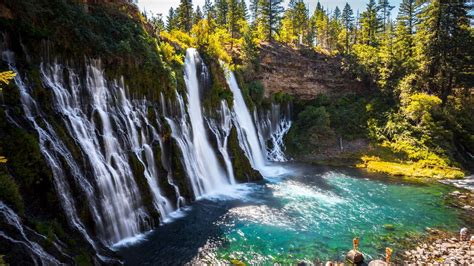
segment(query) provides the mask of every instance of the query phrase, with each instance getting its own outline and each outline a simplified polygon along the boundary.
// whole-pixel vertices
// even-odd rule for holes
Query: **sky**
[[[178,0],[138,0],[138,5],[142,11],[152,12],[154,14],[163,14],[165,19],[171,6],[174,8],[178,6],[180,1]],[[351,6],[354,11],[355,16],[358,10],[363,11],[365,7],[368,0],[319,0],[323,6],[331,11],[338,5],[342,12],[342,9],[347,1]],[[391,0],[390,4],[395,7],[392,11],[392,17],[396,17],[401,0]],[[317,4],[318,0],[303,0],[309,6],[310,14],[312,14]],[[193,0],[194,9],[198,4],[201,8],[204,4],[205,0]],[[289,1],[290,0],[284,0],[285,4],[284,3],[285,8]],[[248,4],[250,0],[246,0]]]

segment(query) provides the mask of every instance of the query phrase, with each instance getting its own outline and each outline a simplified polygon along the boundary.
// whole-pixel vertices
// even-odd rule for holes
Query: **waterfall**
[[[40,151],[52,173],[54,186],[62,208],[71,228],[80,233],[93,249],[103,251],[99,241],[109,247],[153,228],[154,217],[159,214],[160,222],[166,222],[175,217],[174,212],[186,203],[180,192],[182,182],[175,183],[168,144],[165,135],[167,131],[164,122],[169,125],[172,137],[181,153],[180,159],[194,197],[199,198],[210,193],[222,193],[236,181],[228,144],[232,126],[236,127],[239,144],[253,167],[268,177],[280,175],[283,169],[272,165],[268,160],[283,160],[283,137],[292,123],[280,114],[279,105],[262,119],[255,117],[255,124],[232,72],[227,81],[234,95],[234,106],[230,109],[226,101],[221,101],[218,110],[207,110],[207,116],[200,97],[204,88],[201,81],[209,81],[207,68],[195,49],[187,49],[184,67],[185,95],[175,93],[175,99],[167,99],[161,94],[160,107],[145,98],[135,99],[129,96],[123,79],[110,81],[106,79],[99,60],[90,60],[81,72],[74,68],[56,63],[41,63],[40,76],[44,88],[51,92],[51,108],[41,106],[33,96],[37,94],[16,69],[12,52],[3,52],[2,57],[17,74],[14,80],[19,89],[20,99],[25,117],[37,134]],[[30,248],[38,257],[48,260],[48,256],[24,236],[17,240]],[[94,237],[80,217],[85,209],[95,222]],[[5,205],[0,202],[0,215],[13,217]],[[21,127],[7,112],[6,117],[16,126]],[[75,199],[77,193],[86,200],[80,202]],[[106,257],[96,254],[100,260],[107,261]],[[165,192],[174,195],[175,199],[168,198]],[[265,145],[268,140],[272,143],[268,150]],[[156,154],[158,148],[161,152],[159,159]],[[0,232],[0,236],[7,238],[6,233]],[[144,190],[150,193],[142,197]]]
[[[87,66],[86,81],[84,85],[79,82],[78,75],[72,70],[68,68],[69,80],[65,80],[62,75],[64,68],[57,64],[50,66],[42,65],[41,71],[44,83],[53,91],[55,108],[62,116],[70,134],[80,146],[89,165],[100,192],[99,200],[101,216],[96,221],[103,240],[110,245],[125,238],[133,236],[152,226],[148,224],[149,217],[142,204],[140,193],[134,178],[133,169],[129,160],[130,150],[144,169],[143,175],[147,182],[153,198],[153,205],[163,221],[173,210],[172,204],[163,196],[157,181],[159,177],[156,168],[156,162],[152,149],[153,134],[149,132],[155,130],[147,118],[147,100],[131,102],[126,95],[123,82],[114,82],[108,85],[98,61]]]
[[[219,119],[207,119],[208,121],[209,127],[214,134],[216,138],[219,151],[223,157],[230,183],[235,184],[236,183],[233,169],[231,160],[228,151],[228,138],[230,134],[232,127],[232,115],[229,109],[225,100],[221,101],[220,109],[218,112]]]
[[[61,265],[61,263],[57,260],[50,254],[43,249],[38,243],[34,241],[29,238],[27,232],[33,232],[32,230],[23,225],[20,219],[16,213],[1,201],[0,202],[0,223],[3,222],[2,226],[0,229],[0,237],[5,239],[13,245],[19,245],[26,249],[30,251],[31,258],[36,265]],[[36,236],[46,242],[46,237],[39,235]],[[9,229],[8,235],[3,229]]]
[[[44,117],[37,104],[30,94],[29,89],[25,84],[22,79],[14,64],[13,53],[8,51],[2,52],[2,57],[9,65],[10,69],[17,73],[14,79],[15,83],[19,89],[20,94],[20,98],[26,118],[28,119],[38,134],[40,150],[53,173],[54,184],[64,211],[71,226],[81,233],[86,240],[95,248],[95,243],[91,238],[85,227],[80,220],[75,209],[75,202],[70,192],[69,184],[66,179],[66,174],[59,158],[62,157],[66,163],[75,181],[81,188],[83,193],[92,199],[94,192],[92,185],[84,177],[79,167],[74,160],[72,155],[57,135],[53,128]],[[98,212],[93,200],[91,200],[89,207],[93,216],[99,220]],[[42,128],[39,124],[43,124]]]
[[[271,161],[282,162],[287,161],[284,151],[284,138],[290,129],[292,124],[292,122],[289,117],[290,113],[290,107],[288,104],[285,112],[281,112],[281,104],[276,103],[272,103],[270,110],[261,112],[258,116],[256,111],[254,114],[254,118],[257,123],[257,129],[259,140],[266,148],[266,158]]]
[[[264,177],[271,177],[280,175],[286,172],[280,167],[271,165],[267,159],[265,143],[263,143],[258,136],[258,133],[251,115],[248,109],[233,72],[228,70],[227,77],[227,82],[234,96],[234,106],[233,108],[235,115],[234,121],[237,128],[239,143],[246,155],[249,159],[253,168],[258,170]]]
[[[172,130],[172,136],[176,141],[183,155],[182,160],[187,174],[191,182],[194,195],[197,197],[213,192],[221,190],[232,182],[233,182],[222,168],[215,152],[210,142],[205,125],[205,120],[200,96],[200,92],[197,69],[198,63],[202,63],[198,53],[195,49],[189,48],[186,53],[185,64],[185,73],[184,77],[186,85],[188,105],[185,106],[183,98],[178,93],[176,101],[178,104],[178,111],[174,118],[167,116],[166,119]],[[205,69],[201,64],[200,66]],[[162,102],[162,105],[166,104]]]

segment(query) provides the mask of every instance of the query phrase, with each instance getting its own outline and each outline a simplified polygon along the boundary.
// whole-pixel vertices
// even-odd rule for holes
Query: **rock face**
[[[297,99],[306,100],[314,99],[318,94],[335,95],[333,96],[348,94],[360,93],[366,91],[369,86],[357,80],[348,73],[343,70],[343,65],[341,57],[337,56],[329,56],[321,54],[309,49],[294,49],[283,45],[265,43],[261,45],[260,57],[261,67],[257,78],[262,81],[265,88],[265,97],[278,92],[284,92],[296,97]]]

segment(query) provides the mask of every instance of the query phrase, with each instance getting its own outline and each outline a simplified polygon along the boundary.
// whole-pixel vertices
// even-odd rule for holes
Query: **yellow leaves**
[[[162,32],[161,31],[160,36],[164,39],[175,44],[184,49],[186,49],[190,47],[193,47],[194,42],[192,38],[187,34],[184,32],[178,30],[174,30],[170,32]]]
[[[174,47],[167,42],[160,42],[159,48],[164,59],[167,63],[170,63],[175,62],[181,65],[183,64],[183,56],[176,53]]]
[[[0,156],[0,163],[6,163],[8,160],[7,161],[6,157],[2,156]]]
[[[0,84],[3,83],[7,85],[9,84],[10,80],[12,80],[16,75],[17,74],[12,71],[3,71],[5,72],[0,72]],[[1,92],[1,88],[0,86],[0,90]]]
[[[423,93],[417,93],[410,96],[407,102],[407,105],[403,108],[403,112],[411,119],[414,121],[422,122],[426,123],[431,121],[431,114],[435,108],[436,108],[442,103],[441,99],[436,96]]]

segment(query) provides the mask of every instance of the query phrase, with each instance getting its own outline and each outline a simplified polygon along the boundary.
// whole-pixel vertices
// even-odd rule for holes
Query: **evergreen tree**
[[[361,15],[360,21],[361,27],[360,31],[361,37],[360,41],[364,44],[375,46],[377,43],[377,38],[376,34],[380,26],[380,22],[377,15],[377,8],[375,0],[369,0],[365,11]]]
[[[178,28],[183,31],[188,32],[190,32],[191,29],[193,24],[193,12],[194,14],[192,0],[181,0],[180,4],[178,8],[177,15]]]
[[[307,26],[308,18],[308,10],[305,4],[302,0],[298,0],[294,7],[293,12],[293,18],[292,16],[294,30],[298,37],[298,40],[299,44],[303,44],[304,32],[308,25]]]
[[[414,63],[414,40],[415,26],[417,23],[417,17],[419,6],[416,0],[403,0],[400,5],[399,12],[397,19],[396,33],[394,49],[397,56],[407,73],[408,72],[412,72],[415,68]]]
[[[280,26],[281,16],[284,10],[282,6],[283,0],[259,0],[259,9],[261,16],[260,24],[261,23],[265,34],[268,41],[272,41],[275,33],[277,33]]]
[[[349,4],[346,2],[341,16],[342,22],[343,27],[345,31],[345,53],[349,53],[350,50],[349,45],[349,41],[350,33],[354,27],[353,22],[354,22],[353,11]]]
[[[255,24],[259,16],[259,0],[250,0],[250,13],[253,25],[254,24]]]
[[[203,12],[202,14],[200,7],[199,8],[199,4],[196,8],[196,10],[193,17],[193,23],[194,25],[198,23],[198,22],[204,18]]]
[[[377,8],[380,13],[381,13],[382,27],[383,32],[387,31],[386,30],[386,27],[389,22],[390,18],[391,10],[395,7],[390,5],[388,0],[379,0],[379,3]]]
[[[247,12],[249,12],[247,7],[246,0],[240,0],[240,17],[241,17],[246,20],[250,19],[249,18],[249,13]]]
[[[213,12],[214,7],[211,1],[212,0],[205,0],[205,3],[203,7],[203,14],[207,19],[210,13],[211,15]]]
[[[177,29],[177,16],[174,9],[171,7],[168,14],[167,18],[166,29],[169,33],[170,32],[173,30]]]
[[[231,35],[231,38],[233,39],[237,37],[240,31],[239,26],[239,22],[242,18],[241,16],[242,14],[240,10],[241,6],[239,0],[228,0],[227,5],[228,9],[226,21],[227,21],[227,29]],[[232,41],[231,46],[232,47],[233,42],[234,41]]]
[[[217,0],[215,1],[216,17],[216,23],[220,26],[228,25],[227,24],[227,20],[228,4],[227,0]]]
[[[339,21],[341,18],[341,12],[338,6],[336,6],[336,7],[333,14],[333,18],[337,21]]]
[[[421,84],[424,89],[430,92],[438,94],[442,100],[446,100],[447,96],[451,94],[454,86],[461,83],[461,78],[469,68],[470,64],[469,59],[472,56],[474,44],[470,29],[467,4],[465,0],[448,1],[444,0],[431,0],[423,9],[420,14],[420,23],[416,33],[417,51],[417,59],[420,66],[421,80]]]
[[[417,23],[417,17],[419,10],[419,4],[417,4],[417,0],[403,0],[401,4],[400,3],[399,11],[397,19],[399,21],[403,21],[407,28],[408,33],[409,35],[413,35],[414,34],[415,26]]]
[[[160,32],[165,30],[165,23],[164,23],[162,14],[159,14],[155,16],[151,15],[153,16],[149,19],[149,21],[153,28],[155,34],[159,36]]]

